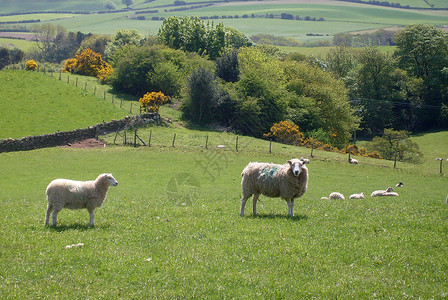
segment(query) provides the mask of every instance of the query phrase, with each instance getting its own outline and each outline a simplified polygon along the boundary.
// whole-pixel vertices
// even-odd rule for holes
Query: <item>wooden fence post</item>
[[[137,129],[135,129],[134,134],[134,147],[136,147],[137,133]]]
[[[271,149],[272,151],[272,139],[270,139],[269,150],[270,155],[272,153]]]
[[[152,146],[151,145],[152,131],[151,129],[150,131],[149,140],[148,147]]]
[[[236,150],[238,153],[238,135],[236,138]]]
[[[86,80],[85,85],[84,92],[88,91],[87,90],[87,82]]]
[[[209,138],[207,135],[206,140],[206,144],[205,148],[208,149],[208,138]]]
[[[62,71],[59,71],[59,80],[63,79],[62,78]]]
[[[78,87],[78,78],[77,76],[75,86]]]
[[[173,149],[175,146],[176,133],[174,133],[174,135],[172,145]]]
[[[131,101],[130,111],[128,112],[132,113],[132,107],[133,103]]]

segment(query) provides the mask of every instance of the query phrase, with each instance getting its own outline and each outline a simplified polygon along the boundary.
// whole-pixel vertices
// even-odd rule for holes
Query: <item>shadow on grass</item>
[[[307,220],[309,216],[305,215],[296,215],[292,217],[289,216],[284,214],[257,214],[258,215],[254,215],[247,216],[250,218],[257,219],[285,219],[297,222],[303,220]]]
[[[46,227],[50,229],[50,230],[58,232],[62,232],[71,230],[84,231],[95,229],[95,226],[90,226],[85,224],[75,223],[73,223],[75,224],[54,226],[50,225]]]

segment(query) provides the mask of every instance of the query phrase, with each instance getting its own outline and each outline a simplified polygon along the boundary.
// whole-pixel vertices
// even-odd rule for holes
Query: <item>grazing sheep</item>
[[[358,194],[354,194],[350,195],[349,199],[364,199],[364,193],[362,192]]]
[[[294,199],[302,196],[307,191],[308,177],[308,170],[305,164],[309,163],[309,159],[299,158],[289,160],[285,165],[252,162],[248,164],[242,172],[242,203],[240,215],[244,217],[244,210],[247,199],[253,195],[253,214],[256,215],[256,206],[258,198],[261,194],[270,197],[280,197],[286,201],[288,205],[288,215],[292,217],[294,215],[293,211]]]
[[[334,192],[330,194],[329,197],[322,197],[321,199],[325,200],[334,199],[341,200],[345,200],[345,199],[344,195],[338,192]]]
[[[372,192],[371,197],[380,196],[399,196],[398,193],[394,192],[392,187],[389,187],[385,190],[379,190]]]
[[[394,186],[399,187],[403,187],[403,183],[401,182],[398,183]]]
[[[358,164],[359,163],[358,160],[350,158],[349,159],[349,163],[354,164]]]
[[[111,174],[100,174],[95,181],[76,181],[64,179],[57,179],[52,181],[48,186],[46,190],[46,194],[48,203],[46,215],[45,225],[49,225],[49,218],[52,211],[53,211],[52,223],[53,227],[57,225],[57,215],[63,208],[74,209],[81,209],[86,208],[90,215],[90,220],[89,225],[94,226],[94,210],[102,205],[105,199],[110,186],[115,186],[119,184]]]

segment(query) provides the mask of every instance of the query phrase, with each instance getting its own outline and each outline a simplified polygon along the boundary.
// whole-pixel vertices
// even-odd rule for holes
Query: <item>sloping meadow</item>
[[[293,156],[307,156],[309,149],[286,148],[282,153],[270,154],[259,151],[181,147],[144,147],[134,148],[117,146],[90,150],[59,148],[0,154],[0,217],[3,221],[0,231],[2,242],[0,261],[0,293],[8,298],[53,298],[57,297],[128,298],[295,298],[311,297],[322,298],[440,298],[447,297],[447,231],[446,176],[425,172],[423,177],[415,168],[406,170],[366,163],[354,166],[319,151],[308,166],[310,174],[308,192],[295,203],[295,217],[287,218],[287,205],[283,200],[263,197],[258,205],[259,216],[253,217],[249,200],[244,218],[239,216],[241,171],[250,160],[283,163]],[[104,172],[111,172],[120,184],[111,188],[103,208],[97,210],[95,228],[88,227],[88,212],[64,210],[59,214],[58,227],[44,227],[46,206],[45,187],[54,178],[89,180]],[[401,196],[388,198],[370,198],[372,190],[383,189],[400,181],[404,187],[395,189]],[[363,192],[367,195],[363,200],[320,200],[335,191],[348,195]],[[66,249],[66,245],[79,244],[84,245]]]

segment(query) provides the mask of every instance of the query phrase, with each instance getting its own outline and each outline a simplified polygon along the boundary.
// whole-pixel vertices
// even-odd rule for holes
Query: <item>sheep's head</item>
[[[393,188],[392,187],[388,187],[386,190],[386,192],[392,192],[393,190]]]
[[[292,172],[294,176],[299,176],[301,172],[304,165],[305,164],[309,163],[309,160],[307,159],[301,158],[299,159],[295,158],[288,161],[289,164]]]
[[[99,178],[102,178],[101,179],[106,181],[110,184],[109,185],[113,186],[117,186],[118,184],[117,180],[114,178],[112,174],[105,173],[100,175],[99,174]]]

